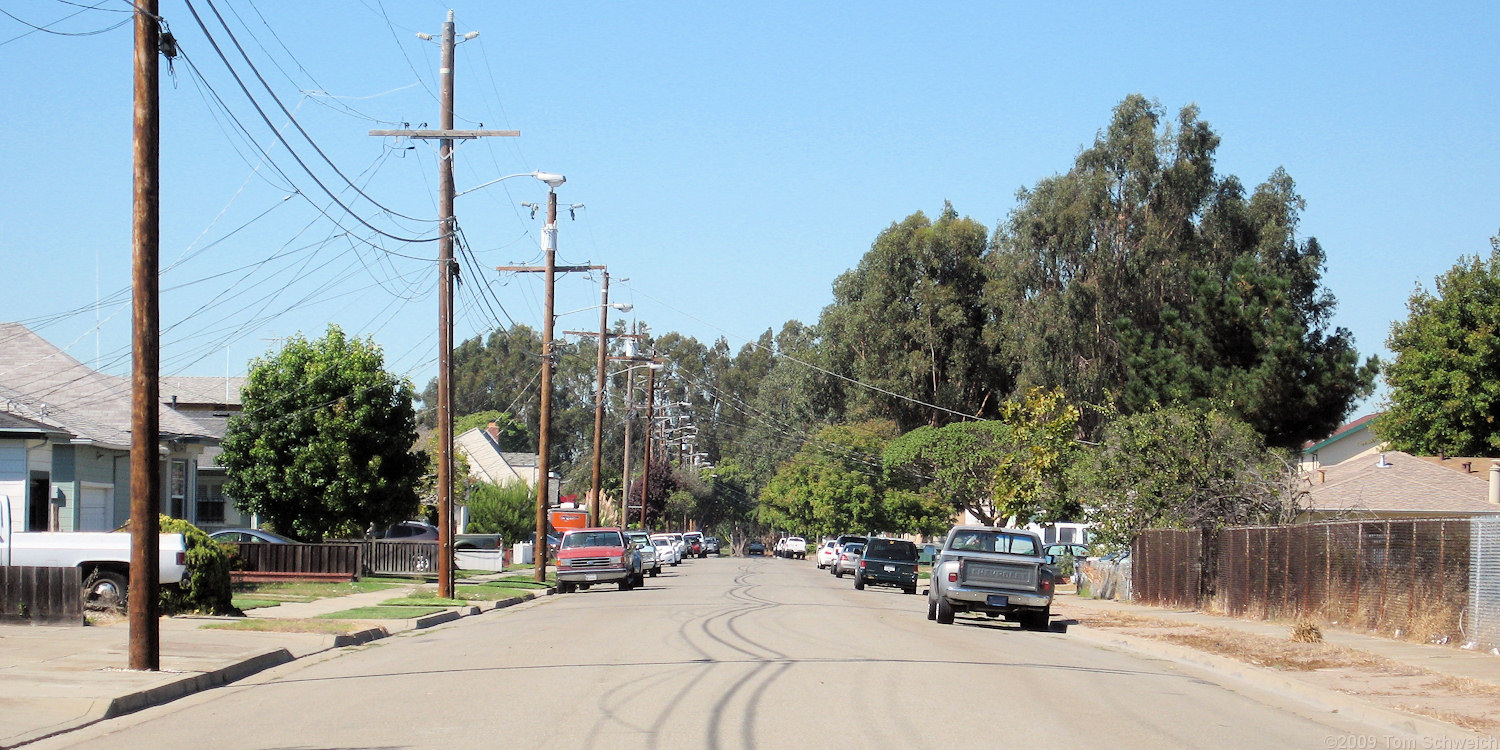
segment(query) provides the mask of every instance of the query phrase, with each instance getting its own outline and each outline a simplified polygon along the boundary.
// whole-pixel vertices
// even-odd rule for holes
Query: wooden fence
[[[0,622],[15,623],[84,625],[81,573],[77,567],[53,567],[8,566],[0,568]]]
[[[431,575],[437,572],[438,545],[436,541],[420,541],[354,540],[351,544],[358,544],[362,550],[362,566],[361,575]]]
[[[313,544],[238,543],[238,562],[232,576],[236,581],[257,582],[292,579],[351,581],[361,574],[361,546],[356,543],[332,542]]]
[[[1228,528],[1217,531],[1146,530],[1135,541],[1132,551],[1132,585],[1136,599],[1148,604],[1208,608],[1231,615],[1264,618],[1311,617],[1329,622],[1435,640],[1455,639],[1464,634],[1463,615],[1470,602],[1471,519],[1438,518],[1326,522],[1285,526]]]

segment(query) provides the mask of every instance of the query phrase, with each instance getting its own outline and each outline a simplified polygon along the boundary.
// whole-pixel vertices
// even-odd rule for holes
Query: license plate
[[[586,573],[585,580],[588,581],[596,581],[597,579],[597,574],[591,573],[587,574]],[[994,598],[993,596],[992,599]]]
[[[989,595],[987,598],[987,604],[991,606],[1007,606],[1008,602],[1008,597],[1005,595]]]
[[[883,569],[887,572],[896,572],[896,566],[892,565],[885,565]]]

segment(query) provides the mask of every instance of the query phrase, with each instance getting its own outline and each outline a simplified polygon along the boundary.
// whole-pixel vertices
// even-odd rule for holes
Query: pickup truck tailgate
[[[961,585],[1036,591],[1038,586],[1038,566],[1031,563],[1016,563],[971,559],[964,559],[960,565],[959,577]]]

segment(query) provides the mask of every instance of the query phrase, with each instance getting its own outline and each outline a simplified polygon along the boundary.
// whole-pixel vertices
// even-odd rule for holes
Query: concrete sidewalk
[[[186,616],[163,618],[160,625],[160,672],[128,671],[128,626],[124,618],[85,627],[0,625],[0,748],[9,748],[234,681],[295,659],[516,604],[551,591],[541,589],[527,596],[498,601],[478,601],[419,618],[357,621],[367,627],[348,635],[203,629],[204,624],[241,618]],[[316,617],[408,595],[420,586],[415,584],[344,596],[254,609],[246,613],[252,619],[299,619]],[[507,574],[493,574],[476,580],[503,580]]]

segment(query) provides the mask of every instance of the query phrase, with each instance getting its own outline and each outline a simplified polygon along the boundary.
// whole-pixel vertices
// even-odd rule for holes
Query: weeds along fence
[[[1143,533],[1133,545],[1133,587],[1137,601],[1165,606],[1210,608],[1230,615],[1263,618],[1311,617],[1328,623],[1428,640],[1450,639],[1491,644],[1500,642],[1500,518],[1349,521],[1225,529],[1217,532],[1154,530]]]

